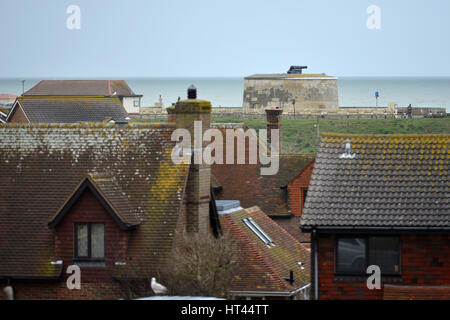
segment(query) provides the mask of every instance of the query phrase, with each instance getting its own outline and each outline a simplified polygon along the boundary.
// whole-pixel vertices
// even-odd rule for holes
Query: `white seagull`
[[[168,289],[164,286],[156,281],[155,277],[152,277],[151,282],[151,287],[154,292],[156,295],[165,294],[168,292]]]

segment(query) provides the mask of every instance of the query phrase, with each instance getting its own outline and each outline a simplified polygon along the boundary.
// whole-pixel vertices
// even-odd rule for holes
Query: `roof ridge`
[[[422,133],[412,134],[370,134],[366,133],[362,134],[348,133],[323,132],[322,132],[320,137],[401,137],[399,138],[406,137],[433,137],[446,136],[450,136],[450,134],[444,133],[440,133],[434,134],[426,133],[420,134]]]
[[[49,95],[50,94],[47,94],[43,95],[32,95],[18,96],[17,98],[20,100],[28,100],[49,99],[63,99],[67,100],[74,99],[99,99],[97,98],[106,99],[119,99],[118,96],[106,95],[63,95],[65,94],[57,95],[53,94]]]
[[[118,127],[113,123],[108,122],[79,122],[77,123],[34,123],[30,124],[26,123],[14,123],[0,124],[0,128],[10,129],[19,128],[54,129],[77,129],[81,128],[98,129],[125,129],[123,128],[132,129],[155,129],[174,128],[177,126],[172,123],[129,123],[126,125]]]

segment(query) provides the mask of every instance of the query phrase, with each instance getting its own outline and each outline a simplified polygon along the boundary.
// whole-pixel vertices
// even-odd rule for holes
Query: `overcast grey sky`
[[[450,76],[450,0],[282,0],[272,1],[250,0],[129,0],[125,1],[103,0],[0,0],[0,37],[2,45],[0,52],[0,77],[72,78],[103,77],[121,78],[134,77],[151,77],[242,76],[254,73],[285,72],[290,65],[309,65],[308,71],[343,76]],[[377,5],[381,11],[381,29],[367,29],[366,22],[370,15],[366,11],[370,5]],[[78,5],[81,11],[79,30],[69,30],[66,25],[69,16],[66,12],[69,5]]]

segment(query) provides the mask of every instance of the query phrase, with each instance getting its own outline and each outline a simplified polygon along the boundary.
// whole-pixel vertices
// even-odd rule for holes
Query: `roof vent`
[[[339,158],[344,159],[351,159],[355,158],[356,154],[354,152],[352,155],[351,150],[351,145],[350,141],[347,141],[345,145],[345,152],[339,156]]]
[[[284,277],[284,280],[288,281],[290,285],[293,285],[295,281],[294,276],[294,271],[292,270],[290,270],[290,276],[288,277]]]

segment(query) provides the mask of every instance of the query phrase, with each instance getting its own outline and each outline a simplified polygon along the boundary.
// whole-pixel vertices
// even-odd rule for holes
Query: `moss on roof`
[[[145,254],[149,268],[158,267],[159,257],[164,256],[170,248],[176,225],[189,165],[182,164],[175,166],[169,166],[171,152],[175,144],[170,138],[174,129],[173,125],[136,124],[121,126],[99,123],[79,123],[81,124],[4,125],[0,127],[0,194],[7,200],[0,204],[0,277],[6,276],[16,278],[47,278],[51,270],[57,270],[49,263],[62,257],[55,257],[53,232],[47,226],[48,221],[74,190],[83,178],[95,173],[94,181],[119,212],[131,210],[139,213],[140,225],[130,238],[128,255],[135,257]],[[100,178],[100,173],[107,173],[109,178]],[[162,221],[155,225],[154,221]]]

